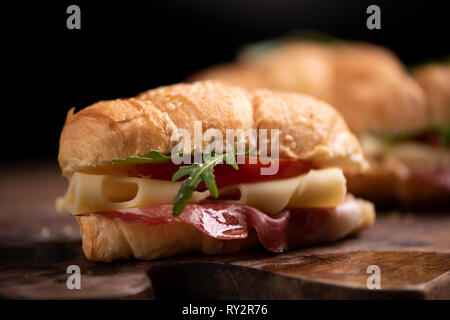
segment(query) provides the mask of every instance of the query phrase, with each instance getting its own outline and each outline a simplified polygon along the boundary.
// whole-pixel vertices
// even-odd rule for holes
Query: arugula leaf
[[[446,128],[441,129],[441,143],[444,148],[445,148],[450,145],[450,126],[444,127]]]
[[[183,166],[178,169],[172,177],[172,181],[176,181],[185,176],[190,176],[182,182],[179,190],[174,200],[173,211],[173,216],[177,216],[181,214],[193,193],[201,182],[204,181],[211,195],[217,199],[219,195],[219,191],[215,181],[214,168],[218,163],[226,163],[232,166],[237,171],[239,168],[236,161],[236,156],[241,154],[234,151],[231,152],[217,155],[213,154],[209,157],[203,156],[203,163],[195,163],[189,166]],[[150,163],[155,164],[160,163],[164,163],[172,161],[171,157],[163,154],[158,151],[152,150],[148,152],[148,157],[133,156],[125,158],[111,160],[111,162],[132,163]],[[243,155],[249,155],[252,149],[251,147],[247,152],[243,153]],[[182,152],[178,155],[182,156]]]
[[[114,159],[110,161],[112,162],[127,163],[154,163],[152,164],[171,162],[172,158],[169,156],[165,155],[158,151],[152,150],[147,153],[149,157],[132,156],[125,158]],[[180,156],[182,156],[182,153],[180,153]]]
[[[443,148],[449,147],[450,143],[450,125],[440,127],[433,127],[417,132],[410,134],[396,135],[392,135],[378,136],[379,139],[386,144],[392,144],[390,145],[406,142],[410,140],[419,138],[424,137],[438,135],[440,139],[440,143]]]
[[[257,57],[266,54],[280,46],[284,44],[299,41],[303,41],[321,43],[333,43],[342,42],[343,40],[325,33],[313,30],[303,29],[295,30],[290,32],[283,36],[276,38],[252,43],[242,46],[239,51],[245,56],[250,57]]]
[[[190,166],[182,166],[173,176],[171,181],[175,181],[187,175],[190,176],[182,182],[179,190],[175,198],[173,209],[173,216],[177,216],[181,214],[189,199],[191,198],[193,193],[201,181],[204,181],[212,196],[218,199],[219,193],[215,180],[214,171],[214,167],[218,164],[226,161],[227,158],[233,162],[229,163],[235,170],[239,169],[236,162],[236,153],[235,151],[225,154],[213,155],[209,158],[203,160],[203,164],[195,163]]]

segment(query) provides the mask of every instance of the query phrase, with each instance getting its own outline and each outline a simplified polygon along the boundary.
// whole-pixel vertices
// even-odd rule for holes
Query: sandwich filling
[[[401,177],[408,178],[406,177],[413,176],[444,190],[450,191],[450,128],[439,130],[435,130],[415,135],[399,137],[378,137],[371,135],[362,136],[360,140],[365,153],[369,159],[392,169]]]
[[[227,164],[219,164],[215,166],[214,174],[220,196],[215,198],[203,181],[198,185],[179,216],[173,215],[173,206],[183,181],[170,181],[173,175],[180,167],[171,162],[150,164],[111,164],[112,168],[87,173],[77,172],[71,177],[69,188],[65,196],[57,201],[58,211],[68,212],[76,216],[93,215],[111,219],[118,219],[124,222],[152,226],[170,223],[188,223],[212,238],[227,240],[247,238],[250,229],[256,231],[257,236],[262,245],[272,251],[277,252],[314,242],[317,238],[323,241],[335,240],[351,233],[361,223],[360,218],[366,213],[371,214],[373,208],[367,203],[347,195],[346,181],[341,168],[318,168],[306,161],[277,160],[279,167],[277,174],[268,176],[260,176],[260,164],[242,164],[237,171]]]
[[[286,209],[274,215],[270,216],[253,207],[237,204],[188,204],[185,208],[183,214],[174,218],[171,213],[172,206],[165,205],[98,212],[98,216],[114,219],[119,219],[127,223],[135,223],[154,226],[170,223],[188,223],[210,237],[223,240],[234,240],[247,238],[251,229],[255,230],[259,241],[265,248],[273,252],[282,252],[289,249],[319,241],[332,241],[343,237],[351,233],[358,224],[362,208],[350,198],[343,203],[334,208],[306,208]]]
[[[289,178],[277,180],[234,184],[218,189],[222,191],[219,199],[211,198],[209,190],[200,189],[194,193],[188,203],[231,203],[251,206],[271,215],[275,214],[287,208],[330,208],[335,207],[343,202],[346,194],[346,185],[344,176],[341,169],[332,168],[328,169],[311,170],[307,173]],[[99,175],[76,173],[72,177],[68,192],[64,198],[59,200],[58,204],[61,209],[74,215],[78,215],[109,210],[117,210],[170,204],[174,204],[174,199],[182,183],[150,178],[124,177],[105,175]]]

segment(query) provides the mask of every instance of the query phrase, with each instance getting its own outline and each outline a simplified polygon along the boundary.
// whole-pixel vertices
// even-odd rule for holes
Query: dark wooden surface
[[[379,212],[375,226],[356,237],[326,245],[279,254],[270,253],[261,248],[235,255],[213,256],[192,255],[149,262],[141,261],[122,261],[111,263],[93,263],[86,260],[81,251],[78,227],[73,217],[54,213],[54,199],[65,192],[67,183],[60,175],[56,164],[43,163],[18,166],[3,165],[0,174],[0,298],[56,298],[60,299],[81,298],[93,299],[108,298],[151,299],[155,298],[242,299],[324,299],[370,298],[380,299],[403,298],[426,299],[450,299],[450,211],[438,213]],[[81,290],[67,290],[67,266],[75,264],[81,267]],[[365,272],[369,265],[378,265],[381,270],[381,290],[369,290],[365,284],[370,275]]]

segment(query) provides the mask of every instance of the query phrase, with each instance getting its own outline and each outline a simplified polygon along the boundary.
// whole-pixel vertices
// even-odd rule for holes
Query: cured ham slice
[[[358,229],[359,224],[368,219],[364,218],[365,211],[362,202],[349,197],[344,203],[335,208],[325,209],[310,209],[304,208],[285,210],[271,217],[260,210],[245,205],[229,204],[188,204],[181,215],[177,217],[172,217],[172,205],[165,205],[109,211],[93,214],[113,219],[118,219],[126,223],[141,224],[152,226],[177,222],[190,224],[209,236],[218,239],[225,240],[242,239],[248,237],[249,229],[254,229],[261,244],[270,251],[279,252],[311,243],[334,240],[347,235]],[[374,208],[369,208],[370,213]]]
[[[423,180],[431,184],[450,192],[450,167],[412,167],[411,170],[411,174],[422,179]]]

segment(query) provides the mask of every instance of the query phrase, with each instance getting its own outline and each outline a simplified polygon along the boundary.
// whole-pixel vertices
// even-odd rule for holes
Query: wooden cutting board
[[[9,169],[0,173],[0,297],[13,299],[20,298],[33,299],[37,298],[80,299],[117,298],[146,299],[163,298],[218,299],[381,299],[403,298],[424,299],[450,299],[450,211],[441,213],[382,212],[378,214],[376,224],[356,237],[326,245],[302,249],[281,254],[270,253],[261,248],[235,255],[215,256],[192,255],[149,262],[132,260],[109,263],[94,263],[87,261],[82,253],[78,229],[73,217],[55,214],[54,199],[64,193],[67,183],[59,175],[56,164],[41,164],[27,167],[1,166]],[[69,276],[66,269],[71,265],[78,265],[81,270],[81,290],[68,290],[66,283]],[[371,264],[380,268],[381,289],[367,289],[367,279],[372,275],[366,271]]]

